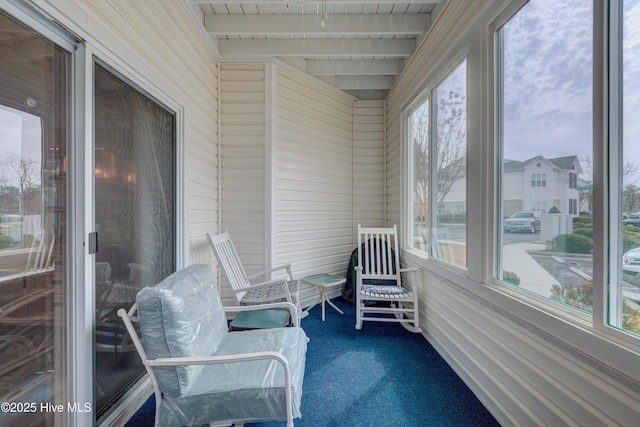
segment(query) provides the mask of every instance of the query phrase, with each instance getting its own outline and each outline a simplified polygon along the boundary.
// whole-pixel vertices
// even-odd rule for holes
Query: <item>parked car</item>
[[[522,231],[526,231],[532,233],[534,233],[540,230],[540,219],[537,213],[533,212],[528,212],[520,211],[522,212],[517,212],[512,215],[504,221],[504,232]]]
[[[638,227],[640,227],[640,218],[630,218],[632,219],[627,219],[623,220],[623,225],[630,225]]]
[[[622,268],[623,280],[628,283],[635,286],[640,288],[640,247],[632,249],[625,253],[622,258]]]

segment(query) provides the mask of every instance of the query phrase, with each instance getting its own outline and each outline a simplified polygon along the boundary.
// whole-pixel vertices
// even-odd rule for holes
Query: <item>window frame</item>
[[[609,289],[612,283],[615,287],[621,276],[619,261],[622,255],[621,246],[622,242],[620,222],[622,210],[619,192],[622,161],[618,143],[621,139],[620,119],[616,116],[620,113],[621,99],[619,57],[621,50],[619,38],[622,17],[620,4],[603,0],[593,0],[593,182],[594,188],[593,217],[593,310],[591,316],[560,304],[549,303],[548,299],[510,286],[497,279],[501,267],[497,251],[501,245],[500,237],[495,236],[495,244],[491,248],[495,268],[493,276],[485,278],[487,286],[509,295],[515,304],[523,303],[546,315],[559,317],[561,321],[590,332],[600,339],[632,351],[640,351],[640,337],[608,324],[610,302]],[[492,53],[494,60],[489,65],[493,83],[497,85],[500,78],[499,69],[498,30],[527,3],[516,1],[508,8],[489,26],[488,34],[492,39]],[[489,97],[493,105],[492,136],[495,145],[492,154],[500,170],[494,174],[494,204],[501,199],[498,180],[502,173],[500,162],[502,155],[498,135],[497,121],[500,116],[500,95],[496,89]],[[500,215],[496,207],[494,225],[500,227]],[[612,20],[616,15],[619,22]],[[541,318],[535,314],[532,318]],[[573,341],[565,337],[566,342]]]
[[[628,355],[640,352],[640,341],[637,337],[606,325],[607,295],[605,286],[595,284],[593,312],[589,315],[561,304],[550,304],[548,299],[517,288],[496,279],[496,272],[501,270],[495,250],[502,245],[499,229],[502,225],[501,214],[496,211],[497,201],[502,199],[498,182],[503,170],[501,148],[498,144],[500,129],[496,121],[500,114],[498,75],[500,59],[497,50],[498,37],[496,31],[526,4],[529,0],[512,0],[507,3],[496,2],[487,8],[481,18],[464,30],[441,56],[435,59],[423,78],[417,80],[415,95],[401,106],[400,153],[404,168],[401,172],[402,203],[400,214],[404,243],[403,258],[409,265],[418,267],[428,276],[432,275],[440,281],[450,283],[486,302],[488,309],[512,315],[541,333],[561,342],[636,378],[637,367]],[[480,255],[471,257],[467,271],[452,268],[411,248],[411,218],[408,214],[412,208],[411,165],[407,135],[408,111],[424,98],[424,92],[430,90],[443,74],[443,63],[454,65],[465,45],[468,50],[469,66],[469,101],[468,132],[469,156],[477,160],[468,163],[468,202],[475,205],[468,221],[468,251]],[[615,148],[610,152],[608,145],[611,130],[605,125],[616,103],[608,97],[605,76],[617,72],[608,68],[607,44],[609,0],[593,0],[593,180],[593,283],[608,283],[611,279],[609,270],[610,260],[619,259],[619,254],[607,252],[611,235],[616,240],[618,231],[611,223],[612,213],[606,207],[616,202],[616,195],[611,196],[611,188],[616,188],[616,182],[610,183],[609,174],[618,172],[607,164],[616,158]]]
[[[415,256],[422,260],[433,261],[436,265],[440,265],[449,270],[453,270],[464,276],[468,276],[469,264],[468,260],[466,268],[449,263],[432,255],[433,245],[433,238],[429,233],[429,241],[424,243],[427,250],[422,250],[414,246],[413,234],[414,220],[414,180],[415,168],[414,149],[411,139],[411,117],[425,102],[429,102],[428,122],[429,177],[433,176],[436,166],[431,160],[437,143],[436,138],[436,129],[433,125],[435,117],[433,107],[434,91],[466,60],[466,134],[467,158],[469,154],[469,135],[470,75],[469,71],[470,47],[466,44],[443,65],[425,79],[422,88],[414,98],[406,104],[400,116],[402,124],[401,131],[401,155],[403,162],[402,183],[401,187],[402,193],[401,221],[402,227],[402,246],[411,256]],[[428,204],[430,212],[439,212],[442,207],[433,196],[438,184],[430,180],[429,185],[429,197]],[[469,212],[469,167],[467,162],[466,187],[467,219]],[[428,228],[433,229],[435,222],[434,216],[430,214]],[[465,244],[468,248],[468,231]],[[469,224],[468,218],[465,226],[468,228]]]
[[[176,236],[175,258],[177,270],[189,264],[189,209],[186,188],[188,177],[187,153],[189,104],[188,99],[163,76],[98,22],[87,15],[83,8],[70,8],[64,16],[51,4],[44,2],[35,7],[18,0],[6,0],[0,7],[7,14],[67,51],[71,54],[68,108],[69,112],[68,189],[69,207],[67,215],[69,219],[68,284],[92,284],[74,288],[73,292],[68,292],[68,351],[66,359],[67,397],[70,402],[93,402],[95,392],[93,379],[93,338],[86,330],[91,330],[95,319],[93,286],[95,278],[94,258],[83,244],[89,231],[94,231],[92,199],[93,195],[93,124],[92,115],[93,95],[93,66],[95,57],[175,113],[176,160],[176,224],[174,232]],[[95,412],[69,412],[59,416],[70,425],[110,424],[118,418],[124,409],[149,387],[150,381],[144,376],[126,392],[116,405],[99,420],[95,420]]]
[[[175,266],[177,271],[189,264],[188,229],[188,206],[186,189],[188,166],[186,161],[188,136],[187,131],[188,102],[184,96],[167,83],[165,79],[141,60],[135,53],[124,47],[114,37],[105,35],[105,39],[99,40],[95,39],[85,42],[85,56],[82,64],[78,67],[84,78],[84,84],[81,91],[85,105],[94,106],[94,65],[99,65],[115,75],[174,114],[175,196]],[[86,133],[84,148],[85,175],[84,180],[84,194],[91,195],[84,201],[85,219],[85,230],[95,230],[95,216],[93,199],[95,174],[94,172],[93,107],[82,113]],[[97,420],[98,424],[110,424],[120,416],[121,412],[129,406],[150,383],[147,376],[143,375],[127,389],[111,408],[103,412]],[[95,289],[94,277],[95,257],[85,252],[85,280]],[[95,295],[92,290],[91,298],[85,302],[90,306],[86,311],[87,322],[93,325],[95,321]],[[94,383],[88,385],[87,392],[93,397],[89,401],[93,401]],[[94,380],[93,362],[88,367]]]

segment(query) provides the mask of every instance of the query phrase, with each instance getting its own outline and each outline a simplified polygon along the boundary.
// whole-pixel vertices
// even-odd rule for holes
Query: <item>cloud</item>
[[[631,161],[640,165],[640,0],[626,0],[624,4],[623,37],[623,139],[624,143],[623,154],[625,163]]]
[[[528,2],[501,30],[504,42],[503,58],[504,70],[504,115],[505,157],[522,160],[538,155],[550,158],[568,155],[592,156],[592,44],[593,35],[592,22],[593,16],[591,2],[560,0],[537,0]]]

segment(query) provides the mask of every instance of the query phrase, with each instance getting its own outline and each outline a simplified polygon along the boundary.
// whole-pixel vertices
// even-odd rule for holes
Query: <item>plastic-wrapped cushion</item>
[[[142,289],[137,297],[141,333],[148,358],[226,355],[267,351],[274,351],[283,355],[289,363],[292,392],[293,417],[300,417],[300,406],[305,365],[307,338],[302,328],[284,328],[229,332],[225,314],[211,271],[207,265],[193,265],[173,274],[157,285]],[[199,365],[153,368],[162,392],[159,410],[160,425],[190,425],[221,421],[286,419],[284,374],[282,365],[274,360],[265,360],[214,365]]]
[[[214,277],[209,267],[205,265],[193,265],[171,275],[157,285],[142,289],[137,296],[138,311],[141,333],[148,358],[207,356],[214,354],[227,333],[227,323],[221,301],[215,287]],[[200,365],[154,368],[161,390],[168,396],[175,397],[187,395],[204,366]]]
[[[200,419],[206,419],[219,421],[279,419],[286,419],[284,372],[281,364],[273,360],[265,360],[218,365],[207,365],[200,373],[199,377],[191,389],[189,396],[176,398],[167,397],[162,404],[160,417],[166,425],[186,425],[198,423]],[[293,418],[300,417],[300,406],[304,373],[307,338],[302,328],[280,328],[233,332],[229,333],[215,355],[220,355],[264,351],[275,351],[281,353],[289,362],[292,391]],[[198,414],[196,419],[193,414]]]
[[[244,306],[253,305],[257,305],[264,304],[266,300],[270,303],[281,302],[286,302],[287,298],[281,283],[277,283],[248,291],[244,294],[239,304]],[[299,280],[286,281],[293,304],[297,304],[299,297]]]

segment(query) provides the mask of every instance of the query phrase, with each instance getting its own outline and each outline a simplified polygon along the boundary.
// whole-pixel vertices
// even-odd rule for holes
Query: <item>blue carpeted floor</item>
[[[401,325],[389,323],[365,322],[361,331],[354,330],[355,314],[353,305],[337,298],[332,301],[346,312],[344,317],[327,305],[326,322],[321,321],[320,307],[316,306],[301,323],[309,338],[301,410],[303,417],[295,420],[295,426],[323,427],[361,426],[365,427],[410,426],[499,426],[497,422],[422,335],[409,333]],[[153,395],[125,426],[140,427],[153,426],[154,400]],[[285,422],[246,423],[245,427],[282,427]]]

